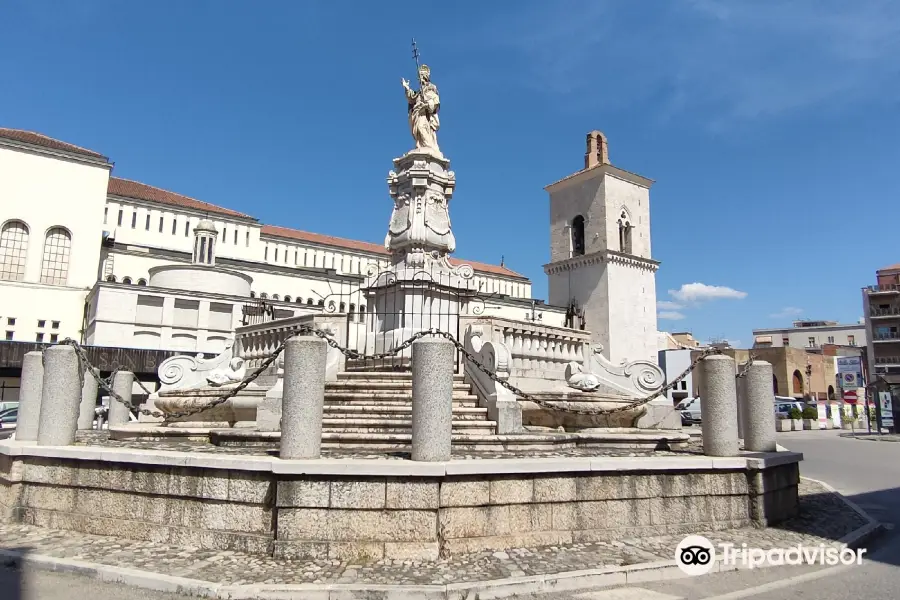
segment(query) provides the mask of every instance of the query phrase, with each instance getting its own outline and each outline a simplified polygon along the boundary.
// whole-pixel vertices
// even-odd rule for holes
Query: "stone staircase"
[[[411,439],[412,415],[412,379],[410,373],[396,372],[345,372],[338,375],[338,381],[326,382],[323,421],[323,442],[326,446],[339,445],[357,445],[391,447],[407,445]],[[496,434],[496,422],[488,420],[487,409],[479,407],[470,385],[465,383],[462,375],[455,375],[453,384],[452,433],[455,439],[468,439],[473,437]]]

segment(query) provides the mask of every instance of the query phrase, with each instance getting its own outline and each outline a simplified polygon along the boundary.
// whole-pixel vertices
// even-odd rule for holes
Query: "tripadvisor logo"
[[[678,566],[685,574],[693,576],[709,573],[715,564],[717,554],[723,564],[729,566],[736,565],[752,569],[768,566],[791,565],[820,565],[824,566],[851,565],[860,565],[867,550],[863,548],[855,549],[839,545],[826,545],[810,546],[798,545],[786,548],[776,548],[766,549],[749,547],[745,542],[740,546],[730,543],[718,543],[718,554],[713,543],[705,537],[693,535],[684,538],[675,549],[675,559]]]
[[[678,566],[684,573],[691,576],[702,575],[708,573],[714,567],[716,551],[713,544],[706,538],[702,536],[693,535],[685,538],[677,545],[675,552],[675,559]]]

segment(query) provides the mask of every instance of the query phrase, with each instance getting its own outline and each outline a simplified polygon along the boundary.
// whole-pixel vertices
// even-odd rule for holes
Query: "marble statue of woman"
[[[430,80],[430,68],[426,65],[422,65],[418,72],[420,87],[419,91],[415,91],[410,88],[408,80],[402,79],[402,84],[407,96],[409,121],[412,136],[416,144],[416,150],[425,151],[439,158],[443,158],[438,146],[436,133],[440,125],[438,113],[440,106],[440,100],[437,88]]]

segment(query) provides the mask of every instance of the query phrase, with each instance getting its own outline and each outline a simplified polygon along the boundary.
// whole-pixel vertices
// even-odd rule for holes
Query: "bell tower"
[[[550,197],[550,262],[543,268],[548,276],[549,304],[571,307],[582,317],[573,324],[591,332],[593,342],[603,346],[602,354],[615,363],[637,360],[657,360],[657,332],[655,276],[659,263],[651,258],[649,190],[654,181],[616,167],[610,163],[607,139],[602,132],[593,131],[588,134],[583,169],[546,187]]]

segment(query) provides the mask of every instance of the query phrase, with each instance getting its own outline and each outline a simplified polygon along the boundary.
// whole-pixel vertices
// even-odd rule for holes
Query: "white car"
[[[699,424],[702,420],[702,405],[700,397],[696,397],[683,400],[675,407],[680,412],[683,425]]]

